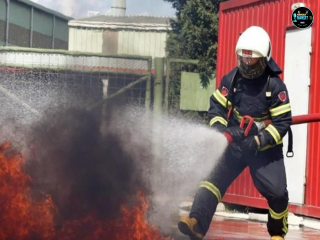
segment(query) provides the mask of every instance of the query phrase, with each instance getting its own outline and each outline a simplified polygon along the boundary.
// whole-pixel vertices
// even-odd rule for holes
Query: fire
[[[55,218],[58,216],[59,212],[51,197],[43,194],[36,199],[31,196],[31,188],[32,180],[28,174],[24,171],[24,161],[20,153],[14,151],[10,143],[5,143],[0,146],[0,201],[1,205],[0,212],[0,240],[32,240],[36,239],[43,240],[125,240],[170,240],[161,236],[157,228],[149,225],[145,217],[148,206],[146,198],[142,192],[138,192],[136,204],[130,208],[122,206],[120,213],[119,218],[102,220],[96,217],[94,213],[88,213],[87,217],[71,221],[64,222],[58,230],[55,226]]]
[[[31,180],[29,176],[23,172],[23,159],[21,155],[12,149],[11,143],[5,143],[0,146],[0,201],[1,205],[0,212],[0,239],[6,240],[17,239],[15,240],[49,239],[54,236],[53,218],[56,210],[55,206],[50,197],[44,196],[38,201],[33,200],[30,196],[30,188]]]
[[[124,207],[121,210],[121,216],[119,219],[111,220],[110,219],[103,221],[97,222],[96,218],[92,215],[91,215],[84,219],[75,221],[68,222],[60,232],[57,239],[66,240],[77,240],[75,239],[84,240],[88,239],[97,240],[108,240],[110,239],[117,240],[169,240],[170,239],[161,237],[157,228],[149,225],[145,218],[145,214],[148,208],[148,205],[145,196],[140,191],[138,194],[138,201],[136,205],[129,209]]]

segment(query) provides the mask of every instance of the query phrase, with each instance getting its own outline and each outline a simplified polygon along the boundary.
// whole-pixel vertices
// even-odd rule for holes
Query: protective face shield
[[[260,27],[252,26],[247,29],[239,38],[236,46],[236,50],[238,65],[239,70],[242,76],[248,79],[253,79],[257,78],[263,74],[266,68],[271,57],[271,44],[269,36],[265,30]]]
[[[260,76],[264,73],[265,70],[267,65],[267,61],[265,57],[254,58],[250,57],[246,57],[238,55],[237,54],[238,67],[242,76],[248,79],[254,79]]]

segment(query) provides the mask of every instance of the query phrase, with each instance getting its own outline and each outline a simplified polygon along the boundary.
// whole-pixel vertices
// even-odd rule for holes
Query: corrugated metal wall
[[[220,9],[218,61],[217,66],[217,84],[220,84],[222,76],[236,66],[235,45],[240,34],[248,27],[252,25],[262,26],[269,33],[273,46],[272,53],[273,57],[282,69],[284,68],[285,38],[286,29],[290,26],[292,26],[291,17],[292,12],[291,8],[292,4],[299,2],[304,2],[308,8],[312,10],[314,15],[312,43],[313,47],[311,58],[311,79],[309,113],[320,113],[320,107],[319,95],[320,85],[320,71],[319,67],[320,61],[320,56],[319,41],[320,37],[319,28],[320,24],[319,7],[319,2],[314,0],[248,0],[244,1],[238,0],[226,2],[221,4]],[[295,208],[294,211],[307,215],[320,217],[320,142],[319,138],[320,134],[320,124],[309,124],[308,137],[307,176],[305,204],[304,208]],[[253,183],[247,169],[245,171],[232,185],[229,189],[224,199],[225,201],[257,207],[266,207],[267,205],[265,201],[254,187]],[[279,77],[283,78],[283,74]]]
[[[123,54],[147,56],[158,57],[166,57],[165,46],[167,33],[158,31],[145,31],[123,30],[117,30],[85,28],[80,28],[70,27],[69,50],[91,52],[109,54]]]
[[[308,151],[307,160],[308,158],[307,167],[307,176],[306,199],[306,205],[312,206],[316,206],[320,208],[320,124],[310,124],[308,134]],[[319,69],[320,63],[320,1],[310,1],[310,4],[313,10],[314,18],[313,28],[312,43],[311,68],[311,79],[310,94],[309,113],[320,113],[320,102],[319,98],[320,84],[320,67]],[[319,209],[317,216],[320,217],[320,211]]]
[[[28,0],[21,1],[13,0],[9,1],[9,8],[7,8],[6,0],[0,0],[0,46],[18,46],[23,47],[44,48],[63,49],[67,49],[68,45],[68,20],[72,18],[62,16],[62,14],[49,10],[43,10],[43,8]],[[9,9],[9,26],[8,37],[7,34],[7,15],[8,17],[7,9]]]
[[[69,50],[72,51],[92,52],[93,53],[102,53],[102,47],[103,43],[102,30],[98,29],[82,28],[74,28],[70,27],[69,30]]]
[[[159,57],[165,57],[165,48],[167,33],[163,32],[153,32],[131,31],[119,31],[119,37],[118,54],[129,54],[146,56]]]

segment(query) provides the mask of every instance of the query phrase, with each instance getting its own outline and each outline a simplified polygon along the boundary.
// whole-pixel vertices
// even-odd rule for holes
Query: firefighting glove
[[[242,143],[241,148],[243,152],[256,151],[257,151],[260,146],[260,141],[258,136],[256,135],[252,136],[250,136],[245,139]]]
[[[257,134],[259,133],[257,125],[254,123],[251,128],[248,134],[248,136],[258,135]]]
[[[218,122],[216,123],[211,127],[217,130],[219,132],[223,132],[228,128],[226,126]]]
[[[231,135],[233,141],[236,142],[242,140],[244,137],[244,130],[238,126],[231,126],[233,127],[229,127],[223,132],[225,132]]]

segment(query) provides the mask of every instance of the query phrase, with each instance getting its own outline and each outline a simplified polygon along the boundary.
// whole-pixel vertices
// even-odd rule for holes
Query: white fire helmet
[[[239,38],[236,46],[236,50],[238,65],[239,70],[243,77],[250,79],[255,79],[263,74],[271,57],[271,42],[268,34],[263,28],[256,26],[251,26],[242,33]]]

